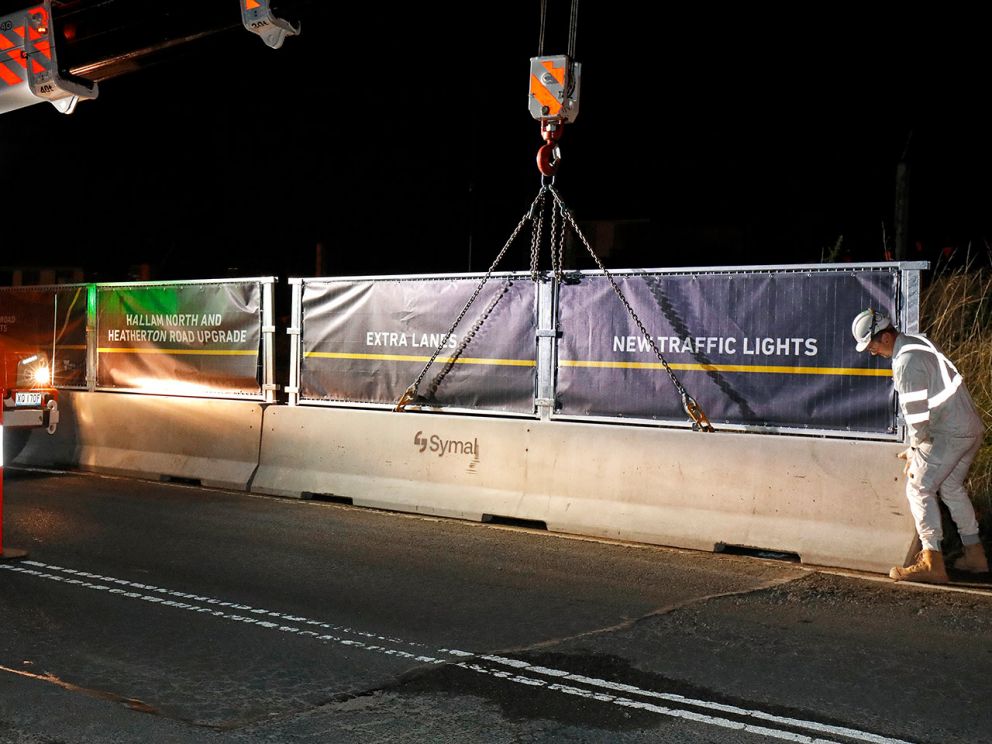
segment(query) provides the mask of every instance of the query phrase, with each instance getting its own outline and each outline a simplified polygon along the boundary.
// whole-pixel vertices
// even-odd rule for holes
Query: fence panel
[[[897,426],[889,362],[856,352],[849,328],[855,313],[869,306],[901,317],[900,268],[894,264],[887,267],[746,270],[741,269],[681,272],[618,272],[617,283],[685,388],[699,402],[713,423],[748,428],[809,430],[895,436]],[[611,418],[680,423],[687,421],[671,380],[604,277],[590,272],[561,287],[558,307],[561,336],[558,347],[557,416]]]
[[[435,277],[316,279],[302,280],[301,314],[300,401],[306,403],[351,403],[378,406],[393,405],[416,379],[479,284],[479,277],[451,276]],[[431,407],[531,414],[534,409],[536,342],[536,291],[529,275],[501,274],[492,277],[453,332],[418,389]]]
[[[263,293],[261,280],[215,281],[138,284],[102,284],[96,286],[96,389],[207,397],[263,397],[262,346]]]

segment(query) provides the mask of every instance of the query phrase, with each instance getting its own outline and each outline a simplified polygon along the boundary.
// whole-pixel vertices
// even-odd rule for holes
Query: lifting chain
[[[425,399],[418,397],[418,390],[432,365],[481,292],[526,222],[531,222],[530,273],[533,281],[540,281],[539,258],[545,223],[544,211],[547,193],[551,195],[548,237],[552,275],[557,286],[563,281],[565,231],[567,224],[574,230],[669,376],[695,429],[711,433],[714,429],[701,407],[683,386],[613,277],[592,248],[554,186],[554,179],[561,157],[558,145],[565,123],[573,121],[577,115],[580,65],[574,61],[578,0],[572,0],[569,34],[568,55],[543,57],[547,0],[542,0],[538,57],[531,59],[530,109],[532,116],[541,122],[541,133],[545,143],[538,151],[537,164],[542,176],[541,189],[451,326],[414,382],[401,396],[394,409],[399,412],[412,402],[423,403]],[[444,367],[430,383],[427,400],[433,400],[440,385],[512,284],[508,278],[447,360]]]
[[[569,224],[581,241],[599,269],[608,280],[613,290],[624,306],[669,376],[680,397],[685,412],[693,422],[693,428],[705,432],[714,432],[715,430],[704,412],[695,399],[685,389],[660,351],[652,335],[648,331],[620,289],[613,276],[600,259],[593,249],[552,184],[548,189],[554,200],[554,206],[561,214],[563,220]]]
[[[419,386],[426,376],[430,368],[446,345],[451,335],[467,313],[476,300],[500,262],[527,222],[538,223],[540,219],[539,205],[543,203],[548,187],[543,186],[528,210],[521,219],[476,288],[472,295],[442,338],[439,344],[412,385],[408,386],[393,410],[400,413],[408,405],[416,400]],[[534,250],[534,239],[532,234],[532,251]],[[535,272],[533,262],[531,272]],[[532,262],[535,261],[532,253]],[[534,229],[538,230],[536,224]]]
[[[534,204],[534,210],[529,217],[532,222],[532,233],[530,249],[530,272],[532,280],[536,282],[540,279],[539,259],[541,245],[543,240],[545,199],[544,194],[550,190],[554,182],[552,178],[548,183],[542,183],[542,188]],[[556,281],[562,282],[564,266],[565,222],[561,209],[557,203],[551,203],[550,227],[548,239],[551,247],[551,270]]]
[[[543,208],[546,189],[542,186],[537,197],[532,205],[531,210],[527,217],[532,223],[532,228],[530,250],[530,272],[532,281],[536,282],[540,279],[539,270],[539,256],[541,241],[543,233]]]
[[[595,252],[552,183],[544,183],[528,210],[521,219],[472,294],[413,383],[405,391],[393,410],[401,413],[410,403],[422,403],[433,399],[440,385],[513,283],[509,280],[505,281],[451,355],[446,359],[444,367],[430,383],[427,399],[418,397],[418,389],[450,338],[480,294],[508,250],[527,222],[531,222],[530,273],[534,282],[540,278],[538,262],[545,222],[544,211],[547,193],[551,195],[549,236],[552,270],[555,281],[559,284],[563,279],[565,230],[567,225],[574,231],[599,269],[609,282],[613,290],[668,375],[679,396],[684,410],[693,423],[693,429],[711,433],[715,430],[702,408],[683,386],[651,335],[621,290],[614,277]]]
[[[441,383],[461,357],[465,349],[475,336],[503,297],[512,285],[512,281],[508,277],[494,296],[485,310],[476,321],[450,356],[442,369],[429,385],[427,401],[433,400]]]
[[[555,201],[552,207],[551,248],[551,259],[552,271],[555,281],[560,284],[563,278],[565,231],[566,219],[562,204],[556,195]],[[555,195],[553,187],[551,187],[552,194]]]

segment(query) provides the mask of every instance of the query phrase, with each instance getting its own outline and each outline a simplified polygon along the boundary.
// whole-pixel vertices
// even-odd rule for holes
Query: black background
[[[0,239],[0,265],[79,265],[91,280],[126,279],[147,263],[153,278],[316,274],[316,245],[322,244],[323,273],[334,275],[486,270],[541,184],[533,159],[542,140],[527,110],[528,60],[537,53],[540,4],[536,3],[304,4],[297,10],[303,33],[275,51],[241,28],[219,33],[155,65],[101,83],[101,95],[65,117],[44,103],[0,116],[0,161],[6,220]],[[990,225],[989,149],[978,19],[962,17],[865,16],[854,10],[761,11],[675,10],[636,3],[584,1],[578,12],[577,58],[583,65],[580,115],[562,137],[563,163],[556,185],[595,243],[600,222],[618,225],[601,247],[609,266],[634,267],[817,262],[832,252],[837,260],[882,260],[884,239],[892,243],[896,165],[905,150],[910,164],[910,258],[933,260],[948,248],[984,254]],[[563,1],[549,6],[545,54],[564,52],[569,9]],[[521,240],[500,268],[526,269],[528,246]]]

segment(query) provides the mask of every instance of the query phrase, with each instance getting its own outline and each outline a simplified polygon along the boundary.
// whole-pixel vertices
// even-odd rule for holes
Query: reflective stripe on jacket
[[[893,354],[893,376],[902,412],[910,433],[912,446],[931,440],[933,436],[970,437],[984,435],[984,426],[960,374],[947,357],[930,341],[924,337],[899,333],[894,343]]]

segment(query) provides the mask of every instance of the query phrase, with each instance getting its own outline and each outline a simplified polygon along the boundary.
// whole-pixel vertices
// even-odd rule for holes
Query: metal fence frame
[[[256,400],[271,404],[276,402],[275,394],[279,387],[275,380],[274,337],[276,330],[274,322],[274,288],[277,278],[272,276],[218,279],[157,281],[80,283],[0,288],[3,291],[52,291],[54,295],[53,320],[57,317],[57,291],[84,287],[87,291],[86,330],[86,386],[57,385],[58,389],[150,395],[167,395],[161,392],[101,387],[96,384],[99,330],[96,315],[96,298],[98,289],[107,287],[130,288],[166,286],[189,286],[256,283],[260,285],[261,295],[261,306],[260,393],[246,395],[187,392],[180,397]],[[53,328],[52,364],[55,365],[55,334]]]
[[[314,406],[390,410],[395,407],[395,403],[376,403],[305,399],[300,395],[300,385],[303,356],[302,344],[303,326],[303,291],[306,284],[364,281],[438,281],[454,279],[468,279],[480,281],[487,275],[483,272],[458,272],[441,274],[369,275],[350,276],[293,278],[287,280],[291,288],[291,325],[285,332],[291,336],[288,383],[284,388],[287,394],[287,404],[291,406]],[[439,406],[430,410],[442,410],[446,413],[517,418],[536,418],[538,414],[457,407]],[[497,281],[508,278],[522,280],[531,280],[530,272],[518,271],[489,273],[489,281]],[[547,282],[539,282],[537,289],[538,316],[535,320],[535,329],[544,315],[545,304],[550,302],[542,289]],[[536,368],[540,377],[542,359],[539,345]],[[546,311],[550,314],[552,307],[548,303]]]
[[[536,342],[537,346],[534,414],[438,407],[445,412],[504,417],[518,417],[672,428],[690,428],[689,420],[645,419],[560,414],[554,411],[557,376],[558,314],[557,284],[545,275],[537,283]],[[887,270],[896,273],[897,295],[894,299],[899,328],[908,333],[918,333],[921,283],[921,272],[930,266],[924,261],[907,262],[872,262],[837,264],[810,264],[661,268],[610,270],[613,276],[650,275],[670,275],[843,272],[850,270]],[[310,282],[469,279],[482,279],[484,273],[455,273],[448,274],[386,275],[295,278],[288,279],[292,291],[291,326],[286,330],[291,337],[290,350],[289,383],[286,387],[289,405],[389,409],[393,405],[304,399],[300,395],[302,348],[302,299],[304,286]],[[894,431],[888,434],[846,430],[735,424],[721,424],[721,430],[835,438],[904,441],[906,432],[901,413],[893,401]],[[503,272],[491,274],[491,278],[529,278],[529,272]],[[582,276],[603,276],[600,270],[577,271]]]
[[[181,397],[246,400],[258,400],[268,404],[276,402],[275,393],[279,386],[275,381],[274,336],[276,329],[274,323],[274,285],[278,278],[270,276],[220,279],[93,283],[88,286],[93,298],[88,303],[88,308],[95,308],[97,289],[114,287],[133,288],[257,283],[261,287],[261,331],[260,368],[261,374],[259,394],[235,394],[184,392]],[[96,385],[97,353],[99,333],[95,312],[88,313],[87,333],[89,358],[87,374],[88,389],[92,391],[155,395],[164,395],[170,393],[101,387]],[[93,334],[90,336],[90,322],[93,326]]]
[[[835,273],[850,270],[890,270],[896,274],[899,294],[895,298],[899,329],[907,333],[918,333],[921,283],[921,272],[929,267],[929,261],[909,262],[872,262],[833,264],[756,265],[751,266],[687,267],[652,269],[626,269],[609,271],[613,276],[660,275],[738,274],[773,273]],[[847,430],[720,423],[719,429],[729,431],[837,438],[904,441],[906,436],[905,427],[900,408],[893,401],[893,413],[896,423],[895,430],[889,434]],[[552,410],[548,415],[550,419],[568,421],[581,421],[690,429],[693,423],[686,418],[677,420],[625,418],[556,413]],[[603,276],[599,270],[584,270],[576,273],[585,276]],[[557,354],[554,367],[557,374]]]

